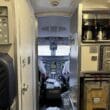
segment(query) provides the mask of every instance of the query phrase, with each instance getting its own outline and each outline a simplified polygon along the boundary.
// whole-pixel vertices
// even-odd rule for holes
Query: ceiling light
[[[54,6],[58,6],[59,5],[61,0],[50,0],[51,5]]]

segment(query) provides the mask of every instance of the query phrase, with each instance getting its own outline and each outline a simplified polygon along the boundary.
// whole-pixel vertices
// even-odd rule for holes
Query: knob
[[[22,92],[24,95],[26,91],[28,91],[29,86],[25,84],[23,84]]]

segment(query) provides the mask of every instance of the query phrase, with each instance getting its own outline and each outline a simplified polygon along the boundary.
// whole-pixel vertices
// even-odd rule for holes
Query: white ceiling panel
[[[80,0],[59,0],[60,2],[58,6],[52,6],[50,2],[51,1],[53,0],[31,0],[33,6],[35,11],[35,13],[39,14],[46,13],[52,13],[50,14],[55,13],[65,13],[69,14],[72,13],[72,12],[76,7],[78,4]]]
[[[46,15],[50,14],[48,15],[52,14],[50,15],[58,15],[62,14],[65,15],[63,14],[67,15],[71,15],[71,14],[76,8],[80,1],[82,1],[82,3],[83,3],[85,7],[91,7],[91,5],[94,7],[98,7],[99,5],[99,9],[101,7],[105,7],[103,8],[108,7],[106,8],[110,7],[110,0],[57,0],[60,1],[59,5],[57,6],[52,6],[50,2],[51,1],[57,1],[55,0],[31,0],[33,8],[34,8],[35,12],[38,16]]]

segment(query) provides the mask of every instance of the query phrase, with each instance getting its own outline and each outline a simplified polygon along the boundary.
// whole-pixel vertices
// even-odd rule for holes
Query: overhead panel
[[[4,6],[1,6],[0,9],[0,44],[8,44],[9,42],[9,35],[8,22],[8,8]]]
[[[70,35],[70,17],[56,16],[48,16],[46,17],[39,17],[38,19],[39,25],[38,29],[39,27],[38,31],[39,29],[39,37],[69,37]]]

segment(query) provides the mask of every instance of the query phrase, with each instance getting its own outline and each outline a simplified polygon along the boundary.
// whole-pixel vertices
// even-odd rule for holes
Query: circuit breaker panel
[[[0,44],[9,44],[9,32],[8,19],[8,7],[4,6],[0,6]]]

